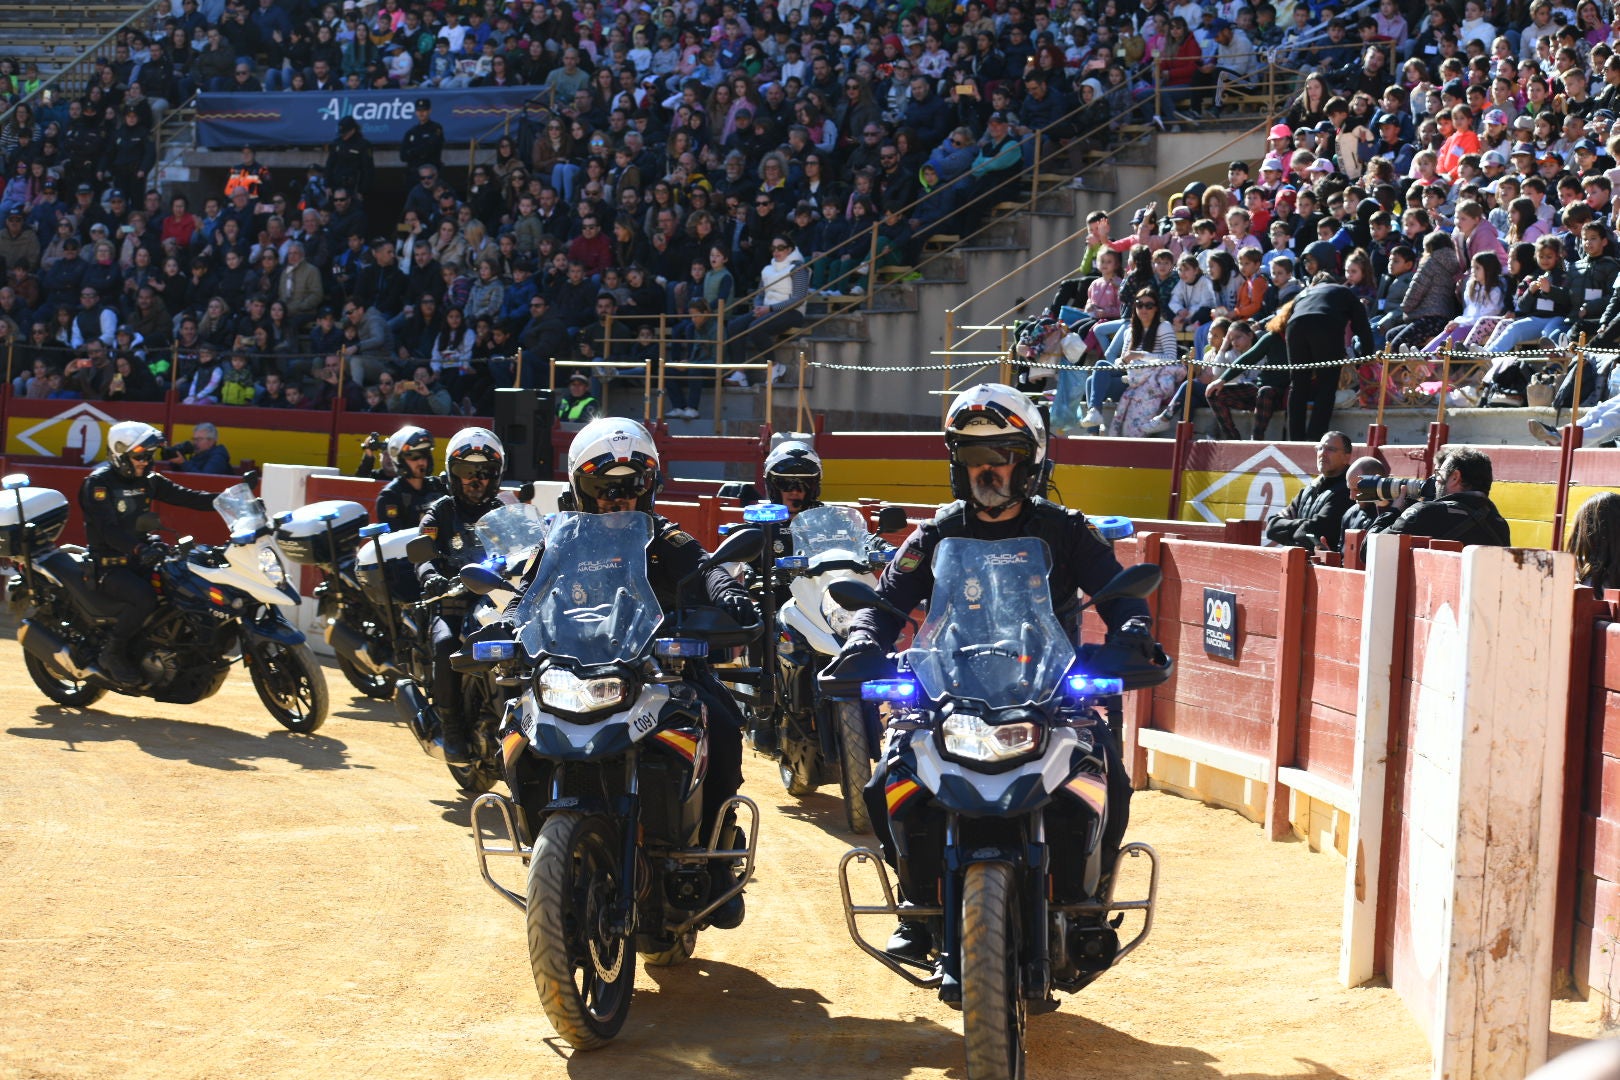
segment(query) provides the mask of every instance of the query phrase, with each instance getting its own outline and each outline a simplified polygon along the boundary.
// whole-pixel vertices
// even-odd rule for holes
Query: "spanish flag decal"
[[[697,745],[696,739],[682,732],[673,730],[658,731],[654,737],[663,742],[689,760],[695,760]]]
[[[1079,773],[1064,785],[1069,791],[1086,804],[1099,816],[1103,814],[1106,803],[1106,781],[1104,777],[1091,773]]]
[[[920,790],[920,786],[915,780],[903,779],[887,786],[885,791],[887,807],[890,814],[894,813],[910,798]]]

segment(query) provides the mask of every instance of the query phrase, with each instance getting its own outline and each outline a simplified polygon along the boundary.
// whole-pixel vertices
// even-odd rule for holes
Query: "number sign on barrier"
[[[1236,660],[1236,597],[1234,593],[1205,587],[1204,592],[1204,647],[1206,654]]]

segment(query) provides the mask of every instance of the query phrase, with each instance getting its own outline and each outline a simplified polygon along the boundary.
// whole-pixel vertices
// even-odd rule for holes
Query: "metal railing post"
[[[719,435],[723,430],[724,371],[723,360],[727,325],[725,315],[726,300],[721,297],[717,302],[717,320],[715,354],[714,395],[715,399],[714,412],[714,434]]]

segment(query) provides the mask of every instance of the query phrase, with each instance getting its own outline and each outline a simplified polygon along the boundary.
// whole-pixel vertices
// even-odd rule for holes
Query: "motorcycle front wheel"
[[[872,763],[864,709],[860,702],[834,701],[831,706],[836,719],[840,751],[840,786],[844,802],[846,822],[850,830],[858,834],[870,833],[872,828],[870,818],[864,798],[864,789],[871,779]]]
[[[603,1048],[617,1035],[626,1020],[633,989],[636,956],[632,934],[613,934],[607,923],[620,891],[633,885],[620,879],[618,832],[606,818],[561,811],[547,818],[534,845],[527,882],[526,927],[532,971],[544,1011],[556,1032],[577,1050]]]
[[[46,663],[31,653],[24,651],[23,656],[26,670],[38,688],[56,704],[71,707],[86,707],[96,702],[106,694],[106,688],[94,682],[77,680],[70,676],[54,674]]]
[[[337,663],[345,677],[354,688],[366,697],[381,701],[391,701],[395,692],[395,680],[397,676],[390,672],[375,674],[368,674],[347,658],[337,655]]]
[[[263,642],[250,647],[244,654],[249,663],[252,680],[261,701],[276,720],[289,730],[302,734],[313,733],[321,727],[328,715],[329,694],[324,675],[311,649],[304,643],[289,647],[277,642]]]
[[[1023,1080],[1025,1073],[1025,1012],[1018,972],[1019,936],[1013,868],[1003,861],[970,863],[964,874],[961,967],[964,1034],[968,1080]]]

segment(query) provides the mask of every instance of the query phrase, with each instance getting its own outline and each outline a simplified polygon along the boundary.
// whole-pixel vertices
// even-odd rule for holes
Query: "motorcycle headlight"
[[[821,612],[822,616],[834,633],[840,638],[846,637],[850,630],[855,613],[847,610],[840,606],[828,592],[823,592],[820,603]]]
[[[278,586],[284,583],[286,579],[286,574],[282,563],[277,553],[269,547],[261,547],[258,552],[258,560],[260,572],[273,585]]]
[[[603,677],[583,679],[564,668],[546,668],[537,679],[541,702],[546,708],[569,713],[583,713],[595,711],[621,704],[626,696],[625,680],[618,677]]]
[[[978,716],[957,714],[944,719],[940,729],[946,753],[966,760],[987,761],[1004,761],[1034,752],[1040,744],[1040,729],[1035,723],[1025,722],[991,725]]]

